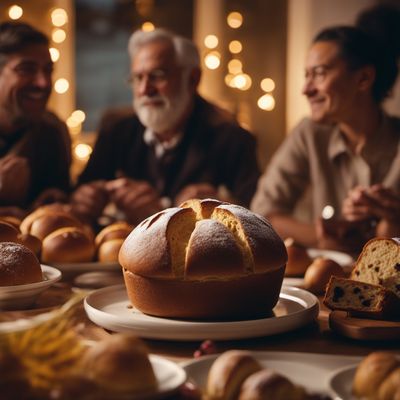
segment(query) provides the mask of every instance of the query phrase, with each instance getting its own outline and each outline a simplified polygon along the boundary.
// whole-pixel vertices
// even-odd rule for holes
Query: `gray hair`
[[[192,41],[188,39],[161,28],[158,28],[150,32],[139,30],[135,31],[130,37],[128,45],[128,51],[132,60],[141,47],[149,43],[156,42],[161,42],[163,41],[172,45],[176,56],[176,60],[179,65],[183,67],[196,68],[200,68],[200,58],[198,49]]]

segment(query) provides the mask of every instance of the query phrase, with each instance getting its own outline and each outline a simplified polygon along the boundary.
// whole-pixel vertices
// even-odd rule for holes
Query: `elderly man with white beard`
[[[93,152],[86,167],[78,180],[78,186],[71,199],[75,212],[92,221],[96,221],[108,203],[113,203],[129,222],[136,224],[149,215],[166,207],[177,205],[190,198],[217,198],[248,206],[254,192],[260,172],[256,157],[256,142],[254,137],[240,126],[229,114],[204,99],[197,92],[201,74],[199,53],[193,42],[162,29],[157,29],[151,32],[137,31],[131,36],[128,47],[131,60],[130,82],[133,94],[133,109],[130,114],[112,118],[105,116],[100,126],[99,133]]]

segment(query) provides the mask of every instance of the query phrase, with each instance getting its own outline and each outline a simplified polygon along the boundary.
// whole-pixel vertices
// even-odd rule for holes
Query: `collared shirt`
[[[333,207],[337,216],[341,215],[342,203],[351,189],[358,185],[363,185],[367,186],[378,183],[395,190],[400,193],[400,119],[384,115],[382,122],[376,134],[367,141],[360,154],[356,155],[349,149],[344,136],[337,125],[325,125],[316,123],[307,118],[302,121],[285,140],[273,157],[265,172],[259,181],[257,190],[251,204],[252,210],[266,216],[276,212],[288,214],[293,214],[300,200],[307,190],[310,194],[306,209],[310,212],[303,215],[303,219],[309,222],[315,221],[320,216],[325,206],[329,205]]]
[[[180,132],[173,136],[170,140],[166,141],[160,141],[156,134],[150,129],[146,128],[143,138],[144,142],[150,146],[154,146],[156,158],[161,158],[167,151],[175,148],[179,144],[182,139],[183,134]]]

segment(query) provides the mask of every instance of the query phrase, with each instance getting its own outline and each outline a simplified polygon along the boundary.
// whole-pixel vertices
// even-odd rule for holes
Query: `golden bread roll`
[[[297,243],[291,238],[287,238],[284,242],[287,250],[288,258],[285,271],[285,276],[302,276],[306,271],[308,267],[312,262],[312,258],[308,254],[307,249],[303,246]]]
[[[207,399],[214,400],[232,400],[237,399],[243,381],[249,376],[262,368],[260,364],[254,359],[250,352],[242,350],[228,350],[218,356],[212,364],[207,376],[206,395]]]
[[[109,240],[116,239],[125,239],[133,229],[133,225],[129,224],[126,222],[120,221],[122,222],[117,222],[109,225],[104,228],[96,235],[95,240],[96,247],[99,248],[101,244]]]
[[[266,399],[281,400],[307,400],[307,395],[305,391],[302,387],[294,385],[291,381],[282,375],[268,368],[265,368],[252,374],[246,378],[241,386],[238,400],[262,400]]]
[[[61,204],[56,203],[56,204],[45,205],[38,208],[33,211],[29,214],[22,220],[20,225],[20,229],[22,233],[30,233],[31,226],[34,221],[38,218],[44,215],[48,215],[56,213],[57,214],[62,214],[68,216],[72,215],[69,209],[71,208],[67,205]]]
[[[83,374],[90,378],[106,391],[112,392],[116,395],[122,393],[134,395],[137,394],[156,391],[157,385],[157,381],[148,354],[148,349],[142,340],[130,334],[114,334],[103,340],[98,342],[88,349],[82,358],[81,363]]]
[[[41,267],[39,261],[33,252],[25,246],[14,242],[0,242],[0,286],[8,286],[28,284],[42,281],[43,279]]]
[[[17,242],[18,242],[26,246],[38,257],[40,256],[42,245],[42,241],[38,238],[35,236],[28,233],[25,234],[21,233],[17,236]]]
[[[128,294],[132,304],[144,313],[158,316],[197,319],[240,319],[264,316],[269,313],[278,301],[287,257],[285,246],[268,221],[260,216],[242,207],[213,200],[212,211],[208,210],[211,200],[192,200],[193,206],[185,208],[176,207],[164,210],[146,219],[132,231],[123,244],[119,254],[119,261],[122,266]],[[204,218],[205,211],[209,218]]]
[[[40,216],[33,221],[30,228],[29,233],[37,237],[42,240],[51,233],[60,228],[67,227],[75,227],[82,228],[82,223],[74,217],[70,215],[55,213],[50,214],[45,214]]]
[[[93,260],[95,252],[95,248],[94,243],[82,229],[75,227],[66,227],[58,229],[45,237],[42,243],[42,252],[41,254],[42,262],[47,263],[66,263],[89,262]]]
[[[98,250],[98,261],[103,262],[118,262],[118,257],[120,249],[125,239],[120,238],[116,238],[104,242],[101,244]]]
[[[378,392],[378,396],[379,400],[395,400],[396,396],[400,396],[400,364],[398,367],[391,371],[391,373],[384,379],[379,388]]]
[[[8,216],[0,216],[0,221],[8,223],[15,227],[18,231],[20,230],[19,228],[22,221],[18,218],[14,216],[10,216],[6,215]]]
[[[305,273],[304,278],[304,288],[314,293],[319,294],[324,293],[331,276],[345,277],[346,275],[342,267],[336,262],[330,259],[322,257],[318,257],[310,264]]]
[[[18,242],[17,238],[19,234],[19,230],[12,225],[4,221],[0,221],[0,242]]]
[[[382,383],[389,375],[393,371],[400,366],[400,362],[395,355],[389,352],[378,351],[371,353],[360,362],[356,370],[352,386],[352,393],[356,396],[362,398],[377,398],[378,391]]]

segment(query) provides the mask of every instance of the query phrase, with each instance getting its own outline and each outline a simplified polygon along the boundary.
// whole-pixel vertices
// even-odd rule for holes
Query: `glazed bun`
[[[155,391],[157,387],[157,381],[148,355],[148,351],[143,341],[130,334],[123,334],[114,334],[90,347],[83,356],[81,364],[83,373],[95,382],[99,386],[107,392],[113,392],[115,395],[123,393],[132,395]]]
[[[395,355],[389,352],[384,352],[381,351],[377,352],[372,352],[360,362],[356,370],[355,375],[353,380],[352,391],[354,395],[360,398],[371,398],[382,399],[378,396],[378,392],[382,383],[391,373],[391,372],[400,367],[400,362]],[[383,391],[390,390],[385,388],[384,387]],[[388,383],[387,387],[392,385]]]
[[[104,228],[96,235],[95,240],[96,247],[99,248],[101,244],[107,241],[114,239],[125,239],[130,233],[134,227],[126,222],[120,221],[122,222],[117,222],[109,225]]]
[[[302,387],[294,385],[289,379],[278,373],[268,368],[265,368],[248,376],[241,386],[238,400],[262,400],[266,399],[281,400],[304,400],[308,397],[305,391]]]
[[[117,263],[118,261],[118,257],[120,249],[125,239],[119,238],[115,238],[117,239],[112,239],[105,242],[101,244],[98,250],[98,261],[103,262],[113,262]]]
[[[24,245],[30,249],[37,257],[41,257],[40,256],[42,245],[42,241],[38,238],[33,235],[26,233],[27,234],[20,233],[17,237],[17,242],[18,242]]]
[[[133,230],[122,245],[119,255],[119,261],[123,268],[125,282],[130,300],[134,306],[144,313],[158,316],[194,319],[240,319],[264,316],[269,313],[278,301],[287,257],[285,246],[268,221],[242,207],[213,200],[193,200],[180,207],[167,209],[147,218]]]
[[[19,233],[20,233],[18,229],[12,225],[4,221],[0,221],[0,242],[15,242],[19,241],[17,240]]]
[[[41,254],[42,262],[47,263],[66,263],[89,262],[93,260],[95,253],[95,248],[93,240],[82,229],[74,227],[64,227],[56,230],[44,238],[42,245],[42,252]]]
[[[384,379],[379,388],[378,393],[378,398],[381,400],[396,400],[400,399],[400,364],[396,369],[392,370],[392,372]]]
[[[33,252],[25,246],[14,242],[0,242],[0,286],[10,286],[27,284],[42,281],[43,279],[41,267],[39,261]]]
[[[319,294],[324,293],[331,276],[345,277],[346,275],[342,267],[336,262],[330,259],[322,257],[318,257],[310,264],[305,273],[304,278],[304,288],[314,293]]]
[[[95,238],[95,243],[97,250],[97,255],[98,261],[103,262],[118,262],[119,251],[125,239],[129,235],[133,228],[133,226],[125,222],[118,222],[107,226],[100,231]]]
[[[20,230],[19,228],[21,223],[21,219],[18,218],[14,216],[10,216],[6,215],[7,216],[0,216],[0,220],[1,222],[5,222],[12,225],[13,226],[19,231]]]
[[[287,250],[288,258],[285,273],[286,276],[302,276],[306,271],[308,267],[312,262],[312,258],[308,254],[307,249],[303,246],[297,243],[291,238],[287,238],[284,242]]]
[[[260,371],[262,367],[252,356],[250,352],[242,350],[228,350],[217,357],[213,363],[208,373],[206,389],[207,399],[214,400],[224,400],[237,399],[242,384],[246,378],[257,371]]]

